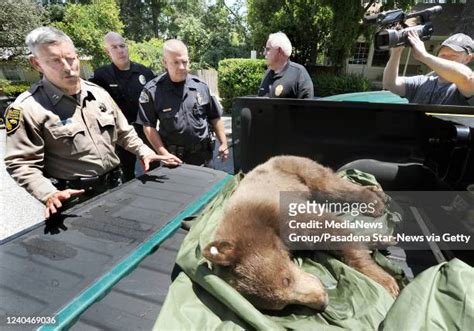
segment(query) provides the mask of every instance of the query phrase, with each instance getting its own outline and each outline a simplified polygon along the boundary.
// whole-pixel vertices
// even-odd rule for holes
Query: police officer
[[[161,155],[175,155],[188,164],[201,165],[208,165],[212,159],[212,148],[209,123],[210,122],[220,143],[219,152],[222,161],[227,159],[229,153],[223,123],[220,117],[220,108],[218,104],[211,96],[207,85],[196,77],[188,74],[189,62],[187,48],[183,42],[174,39],[164,42],[163,63],[167,72],[147,83],[139,99],[140,106],[137,122],[143,124],[145,133],[157,153]],[[159,132],[155,129],[159,119]]]
[[[143,88],[146,83],[155,77],[152,71],[148,68],[140,64],[136,63],[130,61],[127,44],[122,36],[115,32],[110,32],[105,35],[104,40],[105,50],[112,63],[101,67],[96,70],[88,80],[104,88],[112,97],[124,114],[127,119],[128,123],[133,125],[142,140],[146,141],[141,125],[134,123],[137,117],[138,105],[138,99]],[[125,180],[129,180],[135,177],[134,173],[136,160],[136,156],[117,145],[117,153],[120,159]]]
[[[258,96],[262,96],[274,98],[288,98],[309,99],[313,98],[314,94],[313,83],[306,69],[301,65],[290,61],[289,58],[292,52],[292,46],[290,41],[284,32],[278,32],[269,35],[264,52],[265,57],[267,62],[268,68],[263,78],[258,92]]]
[[[43,79],[18,97],[5,113],[7,130],[5,161],[7,170],[16,182],[46,205],[45,215],[47,219],[72,198],[88,198],[120,183],[119,159],[115,152],[115,145],[119,144],[142,158],[146,171],[152,161],[160,160],[166,165],[174,166],[180,164],[178,159],[171,157],[158,156],[139,139],[135,131],[107,92],[94,84],[79,78],[79,60],[71,39],[61,31],[51,27],[41,27],[30,32],[26,38],[26,42],[31,52],[30,62],[43,75]]]

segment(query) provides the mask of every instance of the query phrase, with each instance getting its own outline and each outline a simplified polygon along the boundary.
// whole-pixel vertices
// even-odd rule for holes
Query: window
[[[389,59],[390,55],[390,51],[388,50],[379,50],[375,49],[374,52],[372,60],[372,66],[380,66],[385,67]]]
[[[352,56],[349,60],[349,64],[367,64],[368,55],[369,49],[369,44],[365,42],[357,42],[352,52]]]

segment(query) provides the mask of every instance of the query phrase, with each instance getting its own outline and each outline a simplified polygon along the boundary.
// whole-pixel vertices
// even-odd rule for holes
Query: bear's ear
[[[203,256],[211,262],[220,265],[225,266],[229,266],[234,265],[237,260],[237,255],[236,242],[229,240],[217,240],[210,243],[205,247],[203,252]]]

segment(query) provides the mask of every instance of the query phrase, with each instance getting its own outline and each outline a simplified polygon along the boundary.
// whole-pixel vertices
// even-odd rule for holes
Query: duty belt
[[[55,178],[50,178],[51,182],[59,189],[62,190],[70,188],[71,189],[84,189],[87,191],[91,191],[101,189],[105,189],[117,186],[121,183],[122,172],[120,168],[116,168],[100,176],[82,177],[70,180]]]
[[[192,154],[197,152],[204,151],[211,149],[211,141],[209,140],[205,140],[197,144],[180,145],[176,145],[172,144],[168,145],[167,148],[170,153],[175,154],[171,151],[181,151]]]

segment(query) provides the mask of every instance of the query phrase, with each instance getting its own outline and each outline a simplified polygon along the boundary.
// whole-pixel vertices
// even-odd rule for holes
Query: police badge
[[[139,82],[143,85],[147,84],[146,83],[146,79],[144,75],[140,75],[139,78]]]
[[[139,103],[147,103],[149,102],[149,98],[148,94],[144,91],[142,91],[139,98]]]
[[[283,85],[279,84],[281,85],[278,85],[275,89],[275,96],[278,96],[276,97],[280,96],[283,91]]]
[[[14,132],[20,125],[20,123],[22,115],[22,109],[14,106],[10,108],[6,111],[5,118],[5,123],[6,133],[8,134]]]
[[[107,112],[107,108],[104,103],[100,103],[99,106],[99,110],[102,112]]]

